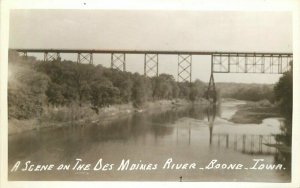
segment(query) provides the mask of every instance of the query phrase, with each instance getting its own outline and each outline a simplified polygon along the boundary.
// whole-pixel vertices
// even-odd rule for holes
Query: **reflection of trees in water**
[[[19,134],[11,136],[8,137],[8,153],[9,165],[10,163],[14,163],[20,158],[22,158],[27,156],[27,153],[33,153],[41,149],[42,147],[40,140],[41,140],[41,137],[36,135],[36,131],[30,131],[30,132]]]
[[[191,105],[185,108],[177,108],[148,117],[147,121],[150,122],[154,126],[151,126],[152,131],[154,132],[155,136],[161,136],[168,135],[172,134],[172,133],[174,129],[173,127],[162,126],[162,125],[175,123],[177,120],[183,117],[189,117],[197,119],[203,119],[205,116],[204,109],[202,106],[198,105]]]
[[[158,136],[163,136],[172,134],[174,129],[173,127],[159,126],[151,126],[151,130],[154,134],[156,138]]]
[[[189,117],[196,119],[202,120],[206,117],[206,113],[205,112],[207,107],[203,107],[202,105],[192,105],[191,108],[190,107],[188,114],[189,112]]]
[[[63,127],[52,129],[45,129],[37,131],[31,131],[27,133],[16,135],[18,137],[13,137],[9,142],[9,164],[21,159],[28,157],[35,162],[45,162],[44,160],[50,158],[62,162],[72,159],[77,155],[86,151],[90,148],[90,145],[87,143],[88,139],[84,138],[85,130],[79,126],[74,127],[70,126],[68,127]]]
[[[18,159],[28,156],[32,153],[39,151],[39,156],[36,156],[37,161],[41,161],[50,154],[57,156],[57,160],[66,161],[73,159],[74,157],[87,152],[93,148],[93,144],[96,143],[111,141],[117,141],[126,143],[130,139],[136,140],[144,137],[148,134],[152,134],[155,138],[167,135],[171,135],[175,127],[167,126],[172,124],[182,117],[190,117],[200,119],[206,118],[205,108],[197,105],[192,105],[185,108],[180,108],[158,113],[148,114],[150,113],[136,113],[129,117],[120,118],[109,123],[102,123],[98,125],[90,125],[88,126],[84,125],[60,127],[60,128],[42,130],[25,133],[14,138],[12,137],[9,142],[9,151],[8,151],[10,162],[14,163]]]
[[[206,116],[206,108],[200,105],[191,105],[185,108],[177,108],[151,116],[148,119],[148,121],[152,121],[150,122],[154,124],[174,123],[179,119],[183,117],[188,117],[201,120],[205,118]]]
[[[124,119],[116,120],[106,126],[94,126],[87,131],[86,136],[93,135],[90,137],[91,141],[95,142],[111,140],[126,140],[130,138],[137,139],[138,137],[142,137],[151,132],[156,136],[160,136],[169,135],[173,133],[173,128],[165,125],[174,124],[179,118],[186,117],[190,117],[198,119],[203,119],[206,117],[205,108],[199,105],[191,105],[185,108],[175,108],[164,112],[151,114],[145,113],[139,113],[135,114],[130,117]]]

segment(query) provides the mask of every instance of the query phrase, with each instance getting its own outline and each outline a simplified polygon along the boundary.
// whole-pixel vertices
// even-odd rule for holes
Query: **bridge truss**
[[[211,72],[207,92],[206,91],[207,98],[211,99],[215,104],[216,100],[216,88],[214,78],[214,74],[219,73],[249,73],[272,74],[282,74],[291,69],[290,63],[293,58],[293,53],[263,52],[225,52],[203,51],[164,51],[142,50],[96,50],[74,49],[9,49],[19,52],[26,58],[28,53],[44,53],[44,61],[61,61],[61,54],[70,53],[77,54],[77,63],[86,63],[93,64],[93,54],[111,54],[111,68],[121,71],[126,71],[126,54],[144,54],[144,76],[159,76],[159,55],[175,55],[178,57],[177,64],[178,68],[177,79],[180,82],[192,82],[192,56],[198,55],[203,56],[211,56]]]
[[[145,54],[144,57],[144,75],[147,76],[157,76],[159,75],[158,64],[159,58],[158,54]]]

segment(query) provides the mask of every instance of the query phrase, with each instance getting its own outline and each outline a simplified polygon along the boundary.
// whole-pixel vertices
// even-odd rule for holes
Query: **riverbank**
[[[246,104],[238,105],[237,107],[238,109],[235,114],[231,117],[230,121],[234,123],[247,124],[261,124],[263,119],[273,117],[277,117],[281,116],[279,112],[279,110],[277,106],[267,101],[252,102],[248,101]]]
[[[85,125],[110,122],[118,118],[126,117],[135,113],[142,113],[147,112],[160,113],[169,110],[173,108],[178,108],[187,106],[192,104],[191,102],[186,100],[180,99],[174,100],[162,100],[150,102],[147,102],[142,106],[138,108],[133,107],[131,103],[127,104],[123,104],[113,105],[99,109],[98,114],[88,106],[84,105],[80,107],[77,105],[72,105],[68,107],[50,107],[44,108],[43,114],[38,118],[26,120],[9,119],[8,124],[8,135],[16,134],[32,130],[43,128],[50,128],[64,126],[73,126],[80,125],[85,126]],[[206,105],[207,102],[205,100],[196,102],[200,104]]]

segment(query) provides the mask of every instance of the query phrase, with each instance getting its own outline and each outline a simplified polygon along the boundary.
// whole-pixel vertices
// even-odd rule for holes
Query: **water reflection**
[[[214,145],[214,144],[220,147],[232,148],[236,151],[240,151],[240,152],[253,155],[253,154],[262,155],[262,154],[267,155],[273,155],[278,154],[278,148],[274,147],[279,144],[278,139],[279,134],[246,134],[248,133],[239,134],[230,132],[224,133],[218,133],[214,134],[213,132],[214,124],[216,117],[221,118],[221,110],[220,106],[211,105],[206,108],[207,113],[207,117],[209,132],[209,142],[210,146]]]
[[[208,105],[207,112],[207,116],[209,131],[209,142],[211,146],[212,143],[213,131],[213,127],[216,115],[217,110],[217,106],[213,104],[209,106]]]
[[[219,106],[212,105],[207,108],[207,118],[209,130],[209,143],[211,146],[215,144],[219,147],[232,148],[236,151],[239,151],[246,154],[255,155],[269,155],[274,156],[274,164],[283,164],[287,170],[286,169],[287,174],[291,172],[291,147],[292,137],[291,132],[292,123],[291,118],[284,119],[279,117],[277,120],[280,124],[280,129],[277,133],[257,134],[241,134],[225,133],[221,133],[213,134],[214,124],[216,117],[220,118],[221,111]]]
[[[16,135],[9,136],[9,170],[17,160],[30,160],[35,162],[45,163],[50,162],[54,164],[65,163],[71,163],[76,158],[83,158],[88,162],[92,162],[98,159],[100,156],[112,163],[117,163],[123,158],[142,160],[148,160],[161,161],[171,156],[182,161],[192,161],[196,160],[204,163],[214,158],[220,157],[223,160],[245,163],[250,163],[253,155],[267,154],[271,157],[265,156],[266,161],[273,162],[271,156],[275,153],[269,152],[268,154],[266,148],[271,148],[266,145],[268,138],[263,136],[276,133],[277,129],[276,125],[269,126],[268,122],[261,125],[240,125],[229,122],[228,119],[224,118],[224,114],[231,114],[233,110],[232,106],[215,106],[191,105],[187,107],[181,107],[158,113],[152,112],[135,113],[131,116],[125,117],[121,117],[111,122],[102,122],[97,124],[76,126],[69,126],[50,129],[41,129],[38,131],[32,131]],[[278,178],[276,174],[272,172],[264,172],[268,175],[264,179],[255,173],[246,174],[233,172],[224,176],[224,172],[199,173],[191,171],[184,175],[184,180],[188,179],[196,181],[216,181],[220,180],[224,181],[260,181],[258,180],[267,181],[266,178],[270,181]],[[182,172],[162,171],[156,171],[158,175],[152,174],[150,175],[137,173],[133,175],[129,174],[93,174],[88,177],[97,180],[121,180],[137,180],[132,177],[138,176],[142,177],[146,180],[176,180],[182,176]],[[44,174],[38,174],[32,175],[23,174],[19,176],[9,173],[9,178],[14,179],[33,180],[50,178]],[[75,180],[81,179],[85,180],[86,176],[80,176],[72,174],[67,174],[68,178]],[[51,174],[50,177],[56,180],[66,178],[58,174]],[[276,140],[272,136],[271,141]]]

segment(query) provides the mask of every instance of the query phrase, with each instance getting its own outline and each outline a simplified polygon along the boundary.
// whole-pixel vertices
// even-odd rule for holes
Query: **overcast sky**
[[[10,48],[55,48],[90,49],[115,49],[148,50],[221,51],[277,52],[292,52],[292,14],[288,12],[238,12],[174,11],[157,11],[95,10],[12,10],[10,16],[10,31],[9,44]],[[254,80],[252,74],[219,74],[215,76],[217,82],[246,82],[275,83],[278,79],[277,75],[256,75]],[[210,56],[193,56],[193,80],[198,79],[208,82],[210,69]],[[171,73],[177,80],[177,56],[162,56],[160,57],[159,72]],[[127,55],[127,71],[143,73],[143,63],[144,57],[140,55]],[[95,55],[94,60],[95,64],[110,65],[110,55]],[[76,55],[68,56],[61,55],[63,59],[74,59]]]

